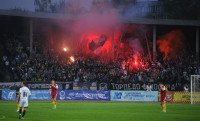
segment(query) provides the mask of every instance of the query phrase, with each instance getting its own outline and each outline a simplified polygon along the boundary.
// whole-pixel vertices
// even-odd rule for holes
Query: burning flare
[[[75,62],[75,58],[72,56],[71,55],[70,60],[73,62]]]
[[[69,50],[67,48],[63,48],[63,49],[65,52]]]

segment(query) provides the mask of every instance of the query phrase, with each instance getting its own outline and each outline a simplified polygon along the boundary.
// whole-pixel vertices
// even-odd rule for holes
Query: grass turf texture
[[[57,109],[52,109],[52,105],[51,102],[29,102],[29,107],[26,113],[24,120],[31,121],[198,121],[200,118],[200,104],[193,105],[189,104],[167,104],[167,113],[161,113],[161,111],[159,103],[134,103],[102,102],[58,102]],[[11,121],[15,121],[19,120],[18,117],[19,113],[16,110],[16,102],[8,102],[0,101],[0,120]]]

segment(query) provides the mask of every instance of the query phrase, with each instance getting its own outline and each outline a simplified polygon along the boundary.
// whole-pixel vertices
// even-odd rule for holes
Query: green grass
[[[24,120],[29,121],[199,121],[200,117],[200,105],[182,104],[167,104],[167,113],[161,113],[161,111],[159,103],[127,103],[95,102],[58,102],[57,109],[52,109],[51,102],[29,102],[29,107],[25,116]],[[19,120],[18,117],[18,112],[16,112],[16,102],[8,102],[0,101],[0,121],[15,121]]]

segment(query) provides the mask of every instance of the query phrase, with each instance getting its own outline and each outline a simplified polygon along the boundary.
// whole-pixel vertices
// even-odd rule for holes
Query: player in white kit
[[[28,99],[31,95],[30,90],[27,88],[25,83],[23,82],[22,81],[21,86],[22,86],[19,91],[20,101],[20,106],[19,115],[19,119],[24,119],[25,114],[26,112],[27,107],[28,109]],[[24,109],[23,114],[22,111],[22,106]]]

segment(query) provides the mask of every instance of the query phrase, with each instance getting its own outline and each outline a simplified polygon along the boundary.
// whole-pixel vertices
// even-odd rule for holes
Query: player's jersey
[[[59,87],[57,86],[59,85],[55,84],[54,85],[56,88],[53,87],[51,83],[50,88],[52,92],[50,93],[53,94],[57,94],[57,89],[55,89]]]
[[[19,91],[20,95],[20,100],[28,100],[28,98],[31,94],[29,89],[26,87],[22,87],[22,89],[21,87]]]
[[[161,98],[163,98],[166,97],[166,87],[165,86],[163,86],[160,88]],[[163,88],[161,89],[161,88]],[[163,90],[162,89],[163,89]]]

